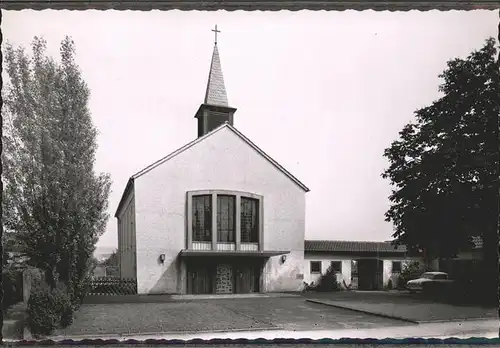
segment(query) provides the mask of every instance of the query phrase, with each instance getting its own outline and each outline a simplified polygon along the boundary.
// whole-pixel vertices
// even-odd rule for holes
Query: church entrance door
[[[258,293],[260,290],[260,281],[263,263],[252,259],[242,259],[219,258],[215,259],[201,259],[187,263],[187,294],[239,294]]]
[[[200,264],[193,263],[188,265],[187,280],[187,289],[188,294],[209,294],[213,292],[212,280],[213,276],[212,277],[213,272],[210,266]]]
[[[235,290],[234,292],[238,294],[251,293],[259,292],[260,274],[260,265],[254,262],[240,262],[235,264],[235,273],[234,278]]]

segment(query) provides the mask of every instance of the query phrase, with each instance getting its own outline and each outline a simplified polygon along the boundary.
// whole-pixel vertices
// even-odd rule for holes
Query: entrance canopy
[[[213,257],[236,257],[249,258],[247,257],[256,258],[269,258],[269,257],[282,255],[291,253],[288,251],[228,251],[198,250],[187,250],[185,249],[180,251],[179,256],[182,257],[198,257],[202,256]]]

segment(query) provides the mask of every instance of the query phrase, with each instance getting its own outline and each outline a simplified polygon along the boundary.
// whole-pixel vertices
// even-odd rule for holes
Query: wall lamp
[[[161,254],[160,253],[159,258],[160,263],[161,263],[163,264],[165,260],[165,254]]]

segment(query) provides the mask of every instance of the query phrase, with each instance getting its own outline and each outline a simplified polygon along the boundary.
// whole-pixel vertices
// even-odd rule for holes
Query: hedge
[[[70,296],[65,285],[61,284],[57,284],[56,288],[50,289],[46,284],[38,283],[32,287],[27,307],[28,321],[28,326],[32,334],[36,337],[49,335],[57,328],[63,328],[71,325],[73,318],[73,308]]]

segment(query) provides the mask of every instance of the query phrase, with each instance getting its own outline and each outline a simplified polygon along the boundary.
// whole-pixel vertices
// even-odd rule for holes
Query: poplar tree
[[[79,296],[79,288],[88,275],[87,271],[99,236],[104,232],[108,218],[107,209],[111,182],[109,174],[95,172],[94,167],[98,132],[92,121],[88,105],[90,91],[75,60],[75,44],[68,36],[60,44],[60,61],[46,54],[46,40],[35,37],[31,45],[32,51],[29,55],[22,46],[17,48],[7,44],[5,48],[4,66],[8,75],[8,79],[3,95],[3,151],[2,155],[4,191],[2,206],[3,212],[4,234],[15,242],[29,259],[28,264],[44,271],[47,283],[54,287],[59,280],[67,285],[72,296]]]

